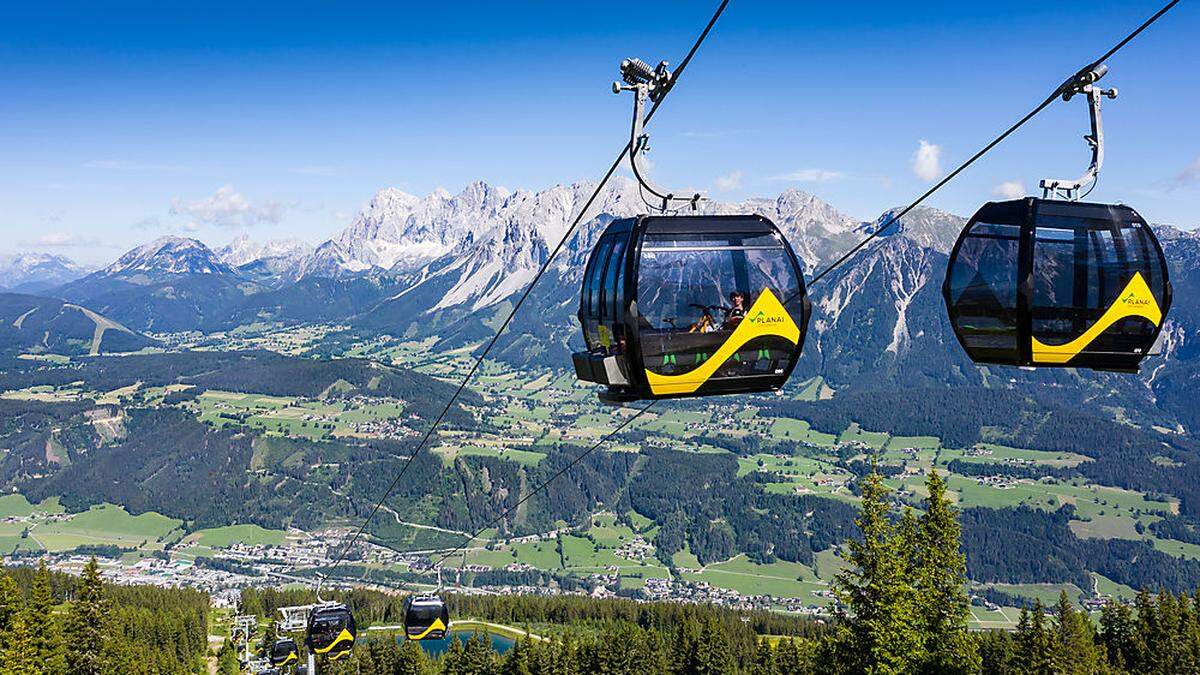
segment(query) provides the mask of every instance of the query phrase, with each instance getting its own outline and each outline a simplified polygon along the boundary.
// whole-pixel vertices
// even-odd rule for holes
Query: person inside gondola
[[[727,330],[732,330],[736,328],[745,317],[749,300],[749,294],[742,291],[735,291],[730,294],[731,307],[726,308],[723,328]]]

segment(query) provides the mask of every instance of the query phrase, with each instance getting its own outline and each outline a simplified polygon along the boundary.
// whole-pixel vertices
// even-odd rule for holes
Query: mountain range
[[[595,187],[589,183],[555,186],[539,192],[513,191],[476,181],[454,196],[442,190],[420,198],[392,188],[378,192],[343,232],[314,248],[296,240],[259,244],[243,237],[216,251],[193,239],[166,237],[131,250],[109,266],[44,293],[87,307],[133,330],[158,333],[226,329],[258,321],[293,323],[339,321],[363,330],[402,335],[439,336],[443,346],[461,346],[491,334],[494,318],[506,311],[543,263]],[[1172,267],[1176,301],[1165,331],[1165,355],[1149,362],[1140,379],[1059,369],[1034,372],[974,367],[959,350],[945,317],[940,288],[950,250],[966,218],[923,206],[912,211],[876,242],[811,290],[814,312],[798,377],[821,375],[834,388],[934,385],[1014,386],[1031,381],[1055,385],[1094,399],[1097,405],[1130,406],[1151,418],[1175,416],[1163,402],[1200,376],[1200,320],[1194,288],[1200,290],[1200,235],[1164,226],[1158,228]],[[635,182],[618,176],[603,190],[576,236],[570,239],[498,346],[497,356],[518,365],[565,365],[578,342],[574,313],[583,268],[592,245],[610,220],[644,211]],[[807,192],[791,189],[773,199],[755,198],[736,203],[705,202],[700,210],[707,214],[760,213],[782,228],[810,276],[891,217],[890,211],[872,222],[859,222]]]
[[[79,278],[87,274],[88,270],[71,260],[63,256],[45,253],[23,253],[0,257],[0,290],[29,293],[35,293],[48,290]]]

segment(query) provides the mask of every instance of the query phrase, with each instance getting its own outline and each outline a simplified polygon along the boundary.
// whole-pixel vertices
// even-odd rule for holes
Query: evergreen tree
[[[751,671],[752,675],[780,675],[780,671],[775,656],[775,650],[766,639],[759,639],[757,645],[754,663]]]
[[[917,561],[916,579],[921,626],[927,659],[922,669],[925,673],[976,673],[981,666],[974,639],[969,635],[970,602],[966,590],[966,559],[960,547],[961,532],[956,513],[947,496],[946,483],[936,470],[931,470],[926,480],[927,495],[925,512],[920,520],[916,543]]]
[[[233,645],[231,640],[227,639],[223,644],[218,653],[218,658],[217,671],[219,675],[240,675],[240,667],[236,653],[236,649]]]
[[[431,667],[430,660],[418,643],[411,640],[405,640],[399,651],[399,657],[392,671],[396,675],[424,675],[430,671]]]
[[[266,614],[262,600],[259,591],[253,588],[246,588],[241,591],[239,602],[239,613],[245,615],[262,615]]]
[[[1105,650],[1106,660],[1115,670],[1128,670],[1131,662],[1136,661],[1137,655],[1134,631],[1134,621],[1130,607],[1110,599],[1102,609],[1100,620],[1100,637]]]
[[[1194,598],[1181,594],[1180,599],[1182,610],[1182,614],[1179,627],[1179,636],[1178,640],[1180,652],[1179,668],[1183,671],[1190,672],[1200,671],[1200,607]]]
[[[816,657],[816,645],[809,641],[795,638],[781,640],[776,649],[775,659],[780,675],[794,675],[819,672],[814,664],[821,663],[820,672],[837,672],[845,670],[844,666],[837,661],[836,645],[828,641],[822,644],[822,657]]]
[[[47,675],[57,675],[66,671],[66,660],[61,631],[54,615],[55,602],[53,595],[50,574],[43,561],[34,577],[30,602],[26,614],[26,620],[32,639],[34,652],[41,672]]]
[[[152,657],[143,644],[134,645],[128,642],[125,635],[119,633],[104,640],[100,657],[102,673],[135,673],[135,666],[140,666],[147,672],[180,672],[181,664],[174,653],[163,651],[155,652]],[[147,663],[154,664],[148,667]]]
[[[578,643],[574,634],[569,629],[560,639],[539,645],[532,659],[534,670],[538,675],[571,675],[578,672],[583,672],[580,662]]]
[[[1155,659],[1155,651],[1165,638],[1158,629],[1157,608],[1153,598],[1146,589],[1142,589],[1136,596],[1135,603],[1134,656],[1127,663],[1127,667],[1133,672],[1149,672]]]
[[[71,604],[67,618],[65,634],[67,651],[67,672],[71,675],[101,675],[104,671],[104,656],[109,607],[95,556],[85,565],[75,600]]]
[[[979,634],[976,638],[977,650],[981,661],[980,672],[984,675],[1014,675],[1018,672],[1016,658],[1016,644],[1012,634],[997,630],[990,630]]]
[[[273,621],[269,621],[258,646],[259,653],[265,656],[270,654],[271,648],[278,639],[278,631],[277,624]]]
[[[477,632],[464,644],[456,637],[451,644],[442,661],[442,672],[446,675],[489,675],[495,672],[498,666],[498,658],[484,634]]]
[[[671,661],[675,664],[678,671],[690,673],[690,669],[695,667],[696,655],[700,647],[700,629],[695,619],[689,616],[677,625],[671,640]]]
[[[1017,628],[1017,650],[1015,662],[1016,670],[1021,673],[1031,675],[1050,675],[1054,673],[1054,648],[1053,639],[1046,626],[1044,607],[1039,599],[1035,601],[1033,610],[1022,609]]]
[[[466,644],[464,654],[469,673],[480,675],[494,673],[499,663],[498,655],[491,648],[490,640],[485,632],[475,632]]]
[[[530,654],[531,648],[528,636],[516,640],[504,657],[501,666],[501,675],[531,675]]]
[[[1094,629],[1088,616],[1074,609],[1066,592],[1061,590],[1055,613],[1056,617],[1054,660],[1055,671],[1067,675],[1090,675],[1101,671],[1103,662],[1103,654],[1096,642]]]
[[[26,615],[23,611],[13,619],[6,636],[7,643],[2,652],[3,662],[0,666],[0,673],[7,675],[40,675],[41,671],[39,667],[32,634],[29,628]]]
[[[2,639],[11,628],[14,621],[23,608],[23,601],[20,591],[12,577],[0,567],[0,644],[4,644]]]
[[[734,662],[729,635],[714,616],[709,615],[704,618],[700,626],[700,640],[696,654],[695,667],[687,672],[697,675],[719,675],[734,671]]]
[[[853,539],[848,542],[850,566],[837,575],[834,586],[836,594],[848,611],[848,642],[842,645],[843,662],[868,675],[884,675],[913,672],[925,661],[918,624],[917,593],[907,573],[912,563],[904,553],[905,545],[889,518],[888,491],[877,471],[873,467],[862,483],[861,513],[856,521],[862,540]]]
[[[441,665],[443,675],[465,675],[466,671],[464,663],[464,648],[461,639],[457,636],[452,638],[450,643],[443,655]]]

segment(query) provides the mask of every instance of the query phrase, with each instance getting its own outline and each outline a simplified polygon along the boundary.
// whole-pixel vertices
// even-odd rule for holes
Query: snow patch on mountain
[[[214,252],[201,242],[195,239],[171,236],[165,236],[133,249],[120,257],[117,261],[97,273],[103,276],[132,276],[142,274],[151,276],[174,275],[194,275],[235,274],[230,266],[220,260]]]
[[[87,274],[88,270],[70,259],[60,255],[45,253],[21,253],[0,257],[0,289],[20,290],[29,292],[51,288],[77,279]]]
[[[588,209],[577,235],[566,242],[553,267],[568,280],[577,278],[597,237],[612,219],[631,216],[647,211],[634,180],[615,176],[589,205],[596,184],[586,182],[556,186],[537,192],[494,187],[482,182],[472,183],[456,196],[441,190],[420,198],[395,189],[380,190],[341,235],[321,245],[298,266],[298,276],[327,276],[336,278],[366,274],[404,275],[410,283],[393,300],[416,292],[425,284],[438,284],[439,300],[428,312],[460,306],[474,311],[500,302],[525,288],[586,205]],[[812,195],[792,189],[773,199],[750,199],[739,203],[701,202],[699,214],[758,213],[776,222],[810,269],[848,241],[860,224]]]
[[[872,222],[863,224],[857,228],[857,234],[864,236],[879,229],[886,224],[887,228],[879,237],[887,237],[900,235],[924,247],[948,254],[957,240],[959,234],[967,223],[967,219],[935,208],[920,206],[915,208],[898,221],[888,224],[902,208],[891,209]]]
[[[253,241],[248,235],[243,234],[226,245],[216,250],[216,255],[221,261],[234,268],[258,261],[267,259],[296,261],[297,262],[313,253],[315,249],[311,244],[295,238],[274,240],[260,243]]]

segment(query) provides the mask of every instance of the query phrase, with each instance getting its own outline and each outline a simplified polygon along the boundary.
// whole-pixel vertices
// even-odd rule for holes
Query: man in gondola
[[[745,317],[749,300],[749,294],[742,291],[734,291],[730,293],[731,307],[725,309],[725,317],[723,327],[727,330],[732,330],[736,328]]]

